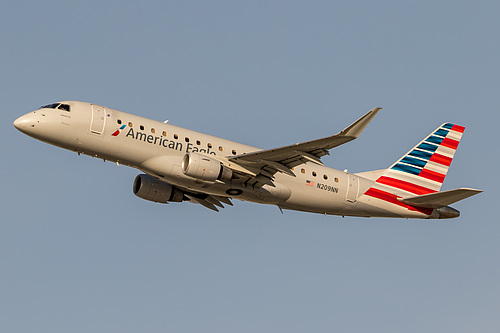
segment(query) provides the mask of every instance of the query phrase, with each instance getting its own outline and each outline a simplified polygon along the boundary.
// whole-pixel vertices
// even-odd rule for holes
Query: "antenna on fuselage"
[[[164,122],[165,124],[168,123],[169,120],[165,120]]]

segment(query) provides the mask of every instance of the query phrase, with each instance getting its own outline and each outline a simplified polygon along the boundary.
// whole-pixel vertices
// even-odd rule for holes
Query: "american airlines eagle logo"
[[[117,136],[119,135],[121,130],[123,130],[126,126],[127,125],[122,125],[120,128],[113,133],[112,132],[112,136]]]

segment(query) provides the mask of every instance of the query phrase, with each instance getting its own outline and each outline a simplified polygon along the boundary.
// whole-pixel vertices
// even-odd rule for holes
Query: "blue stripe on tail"
[[[399,162],[401,162],[412,165],[417,167],[422,168],[427,164],[427,161],[422,160],[407,156],[406,156]]]
[[[392,167],[393,170],[397,170],[401,171],[415,175],[418,175],[421,171],[421,169],[417,168],[407,165],[399,163],[398,163]]]
[[[434,135],[443,136],[441,137],[446,137],[449,132],[449,131],[442,129],[437,130],[434,134]]]
[[[432,144],[428,144],[428,143],[423,142],[416,147],[417,148],[433,153],[437,150],[438,146]]]
[[[414,150],[409,153],[409,155],[420,158],[427,160],[429,160],[433,154],[428,152],[423,151],[414,149]]]
[[[441,144],[441,143],[444,139],[444,138],[432,135],[432,136],[429,137],[424,141],[432,143],[439,145]]]

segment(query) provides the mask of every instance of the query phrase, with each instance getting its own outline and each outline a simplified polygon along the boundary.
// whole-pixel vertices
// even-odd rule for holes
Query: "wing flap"
[[[193,202],[195,202],[209,209],[214,211],[219,212],[219,211],[215,205],[215,204],[211,202],[208,200],[196,197],[196,196],[188,194],[185,194],[185,196]],[[220,202],[216,205],[218,206],[223,208],[223,207],[220,203]]]
[[[466,188],[457,189],[434,193],[421,195],[402,198],[398,198],[398,200],[406,204],[418,207],[431,208],[438,208],[445,207],[456,202],[477,194],[482,192],[481,190]]]

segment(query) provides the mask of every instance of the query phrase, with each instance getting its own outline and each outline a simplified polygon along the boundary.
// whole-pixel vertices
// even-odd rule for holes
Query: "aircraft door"
[[[346,197],[346,200],[350,202],[354,202],[357,200],[359,187],[359,180],[357,176],[350,174],[348,174],[348,185]]]
[[[92,112],[91,125],[90,129],[92,133],[98,134],[102,134],[104,128],[106,116],[105,118],[105,108],[97,105],[92,105]]]

